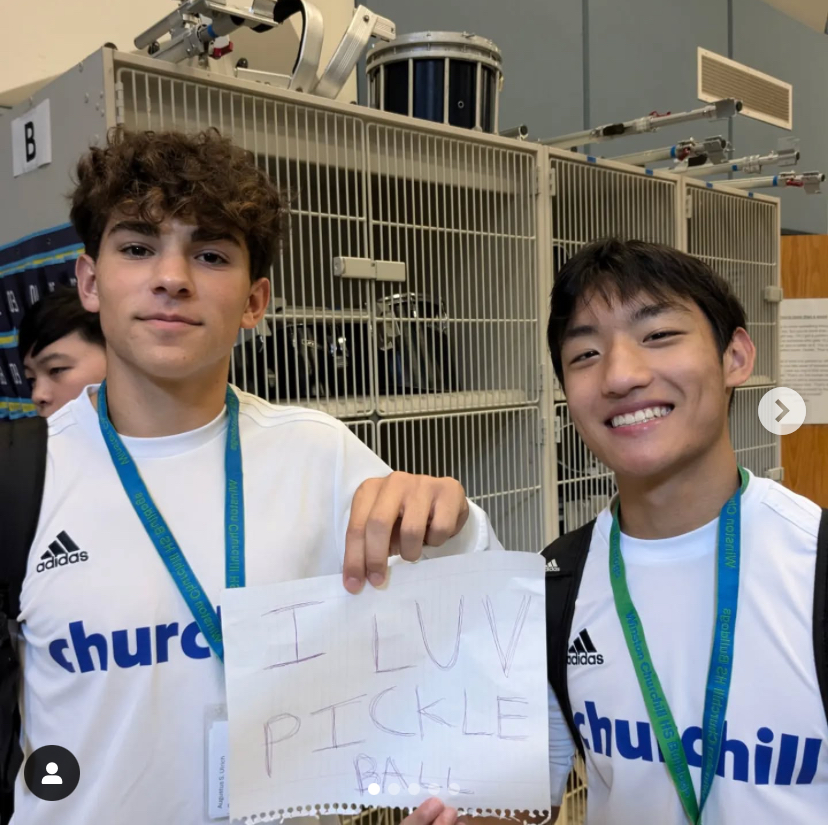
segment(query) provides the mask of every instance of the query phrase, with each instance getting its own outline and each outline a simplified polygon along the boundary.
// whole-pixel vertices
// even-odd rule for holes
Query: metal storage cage
[[[699,181],[649,176],[642,170],[623,170],[603,161],[562,161],[554,157],[549,159],[557,180],[568,181],[569,186],[558,185],[552,189],[551,221],[553,270],[589,240],[611,234],[661,242],[681,248],[702,259],[730,283],[745,308],[749,333],[758,348],[754,374],[745,387],[737,389],[730,420],[731,435],[741,463],[756,474],[780,479],[779,439],[763,429],[756,414],[759,399],[777,380],[778,365],[779,237],[779,201]],[[567,531],[587,522],[601,510],[615,489],[609,471],[592,455],[574,431],[560,389],[556,386],[556,402],[553,420],[556,455],[559,530]],[[671,220],[663,222],[665,211]]]
[[[271,274],[273,300],[259,331],[238,341],[231,379],[240,386],[277,403],[296,403],[321,409],[338,417],[367,416],[374,411],[368,343],[372,291],[369,282],[334,277],[333,257],[367,258],[366,205],[364,186],[364,125],[358,119],[232,88],[214,87],[195,80],[171,76],[159,62],[146,67],[115,66],[115,81],[120,101],[117,121],[131,129],[194,131],[214,127],[254,154],[258,161],[291,201],[291,232]]]
[[[667,174],[624,165],[610,161],[549,149],[548,163],[550,170],[550,251],[553,276],[571,256],[590,241],[610,236],[656,242],[676,247],[678,232],[677,179]],[[563,401],[563,396],[555,380],[555,398]]]
[[[609,236],[650,241],[676,246],[678,235],[678,180],[672,176],[603,160],[549,149],[548,153],[550,217],[549,221],[550,253],[553,278],[565,261],[590,241]],[[570,420],[564,397],[557,381],[553,378],[555,401],[552,419],[557,473],[557,529],[560,533],[572,530],[594,518],[606,504],[615,489],[611,473],[584,445]]]
[[[378,454],[394,468],[415,473],[426,472],[463,479],[468,497],[489,513],[495,533],[507,549],[536,552],[543,542],[541,513],[543,508],[542,461],[538,439],[538,409],[534,406],[478,413],[465,413],[415,418],[382,420],[378,426]]]
[[[352,432],[371,449],[376,451],[376,430],[374,422],[369,420],[359,420],[357,421],[349,421],[347,425]]]
[[[781,439],[764,429],[758,418],[757,411],[760,398],[778,382],[779,345],[778,309],[781,298],[779,253],[781,232],[779,203],[777,199],[745,191],[727,189],[725,185],[687,179],[683,180],[684,244],[689,253],[705,261],[731,285],[745,309],[748,331],[757,349],[753,375],[744,386],[736,389],[730,417],[731,437],[741,464],[757,475],[782,480]]]
[[[779,260],[778,256],[780,232],[778,202],[773,199],[737,190],[727,190],[724,186],[689,179],[682,182],[685,187],[686,250],[707,263],[731,285],[745,309],[748,324],[747,329],[757,348],[756,365],[747,386],[774,386],[778,377],[778,346]]]
[[[371,123],[367,128],[370,242],[376,258],[406,263],[406,286],[377,282],[375,313],[378,343],[377,376],[378,410],[382,415],[537,404],[539,319],[535,203],[536,152],[471,141],[466,137],[423,133],[409,122],[401,126]]]
[[[616,490],[612,472],[592,454],[578,434],[565,403],[555,403],[554,438],[556,448],[558,500],[558,527],[560,535],[571,531],[595,518],[606,505]]]
[[[780,464],[780,439],[765,429],[758,418],[757,412],[760,399],[770,389],[768,386],[737,388],[730,417],[730,435],[739,463],[753,472],[756,476],[774,478],[781,481]]]
[[[34,96],[32,105],[49,96],[61,133],[52,166],[8,182],[18,207],[6,229],[10,241],[43,227],[24,224],[27,216],[55,210],[53,225],[64,222],[65,171],[91,140],[101,140],[107,126],[190,130],[214,126],[248,149],[292,199],[291,233],[271,274],[274,298],[259,329],[238,339],[231,376],[239,385],[270,400],[319,408],[348,421],[360,436],[401,468],[440,472],[437,454],[403,452],[392,445],[446,428],[448,465],[489,509],[508,546],[535,549],[592,516],[613,489],[610,476],[584,449],[568,419],[562,395],[543,390],[554,386],[544,345],[544,321],[553,276],[560,264],[591,239],[611,234],[673,244],[707,260],[732,282],[747,309],[750,330],[760,350],[752,386],[771,386],[776,379],[777,364],[778,202],[607,161],[297,94],[104,49]],[[745,456],[762,455],[757,472],[779,465],[767,456],[770,442],[756,428],[746,389],[738,390],[733,427]]]

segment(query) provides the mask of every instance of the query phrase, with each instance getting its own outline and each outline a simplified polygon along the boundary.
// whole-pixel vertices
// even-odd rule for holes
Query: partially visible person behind
[[[85,386],[101,383],[106,373],[105,343],[98,314],[87,311],[83,306],[75,288],[60,287],[53,292],[47,294],[30,308],[23,319],[19,332],[19,347],[23,360],[26,378],[30,382],[33,401],[40,416],[47,417],[78,396]]]

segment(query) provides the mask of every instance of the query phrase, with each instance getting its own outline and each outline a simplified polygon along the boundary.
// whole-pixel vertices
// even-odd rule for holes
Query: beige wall
[[[0,51],[0,104],[11,105],[22,100],[47,79],[59,75],[107,42],[113,42],[120,50],[133,51],[133,38],[176,8],[172,0],[36,0],[36,6],[19,0],[4,3],[4,32],[3,47]],[[286,25],[262,35],[243,29],[230,36],[236,50],[228,59],[248,58],[251,68],[289,73],[295,57],[298,40],[297,25]],[[314,4],[322,11],[325,21],[325,38],[322,56],[322,67],[326,64],[352,17],[354,0],[314,0]],[[342,99],[356,99],[356,86],[354,78],[343,91]]]
[[[828,15],[828,0],[766,0],[769,4],[821,33],[824,32]]]

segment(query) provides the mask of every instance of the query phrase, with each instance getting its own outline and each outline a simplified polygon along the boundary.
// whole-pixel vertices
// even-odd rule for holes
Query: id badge
[[[206,791],[205,814],[209,820],[229,820],[228,779],[227,765],[229,753],[229,726],[226,705],[209,707],[205,715],[205,787]]]

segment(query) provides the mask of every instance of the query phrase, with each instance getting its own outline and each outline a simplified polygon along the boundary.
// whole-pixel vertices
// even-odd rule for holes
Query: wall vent
[[[698,48],[698,98],[707,102],[729,97],[740,99],[744,103],[741,114],[787,129],[792,129],[792,85],[710,51]]]

